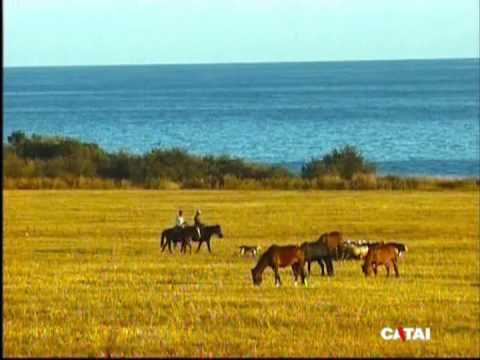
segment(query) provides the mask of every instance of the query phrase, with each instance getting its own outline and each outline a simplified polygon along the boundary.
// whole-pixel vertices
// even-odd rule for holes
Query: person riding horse
[[[201,239],[202,237],[202,230],[204,226],[204,225],[201,221],[201,216],[200,218],[201,212],[199,209],[197,209],[194,218],[194,225],[196,230],[197,230],[199,238]]]
[[[180,208],[176,217],[175,225],[175,229],[178,231],[184,228],[186,224],[183,216],[183,212]]]

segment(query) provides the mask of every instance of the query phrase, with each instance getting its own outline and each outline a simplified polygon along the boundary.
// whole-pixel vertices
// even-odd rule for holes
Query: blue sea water
[[[109,151],[124,149],[138,154],[156,147],[181,147],[195,154],[228,154],[256,161],[284,164],[297,170],[305,160],[320,156],[334,148],[346,144],[356,145],[369,160],[376,162],[382,173],[410,175],[479,176],[479,59],[460,59],[455,60],[435,60],[238,64],[11,68],[4,69],[4,141],[13,130],[21,130],[30,133],[68,136],[99,144]]]

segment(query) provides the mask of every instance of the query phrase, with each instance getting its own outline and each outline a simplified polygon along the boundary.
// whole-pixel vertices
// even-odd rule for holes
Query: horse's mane
[[[270,256],[270,251],[273,246],[275,246],[276,245],[272,245],[262,254],[261,255],[254,268],[256,268],[255,269],[261,265],[263,266],[266,261],[268,260],[268,256]]]

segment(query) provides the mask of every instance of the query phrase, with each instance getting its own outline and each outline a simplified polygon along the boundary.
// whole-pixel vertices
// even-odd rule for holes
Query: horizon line
[[[337,60],[308,60],[276,61],[243,61],[221,62],[188,62],[166,63],[161,63],[129,64],[125,63],[113,64],[88,64],[66,65],[4,65],[3,69],[26,68],[50,68],[85,67],[109,67],[132,66],[167,66],[190,65],[239,65],[272,64],[285,64],[308,63],[336,63],[359,62],[366,62],[409,61],[423,61],[446,60],[480,60],[480,56],[478,57],[450,57],[428,58],[406,58],[384,59],[363,59],[353,60],[349,59]]]

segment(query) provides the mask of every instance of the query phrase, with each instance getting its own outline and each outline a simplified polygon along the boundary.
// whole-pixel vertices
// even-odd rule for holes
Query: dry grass
[[[479,356],[480,305],[478,196],[476,192],[373,192],[217,191],[147,191],[137,190],[101,191],[4,191],[4,356],[109,356]],[[261,288],[252,287],[249,270],[255,261],[236,255],[239,244],[287,244],[316,239],[322,231],[342,230],[348,238],[403,241],[409,246],[409,252],[400,264],[401,277],[386,279],[383,268],[378,278],[364,278],[358,261],[336,265],[336,278],[321,278],[316,264],[309,288],[294,288],[290,269],[282,271],[283,288],[274,288],[272,272],[267,271]],[[160,253],[158,235],[161,229],[172,224],[177,207],[182,207],[189,217],[197,206],[203,210],[205,223],[221,223],[226,239],[213,241],[213,254],[187,255]],[[385,326],[432,327],[432,342],[388,342],[381,339],[379,332]]]

